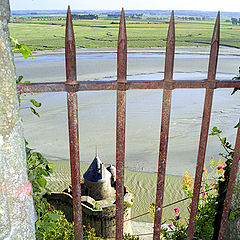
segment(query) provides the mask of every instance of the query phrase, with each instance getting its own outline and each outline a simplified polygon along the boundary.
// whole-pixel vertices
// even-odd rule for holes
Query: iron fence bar
[[[124,172],[125,150],[125,137],[126,115],[126,90],[125,85],[127,81],[126,79],[127,69],[127,42],[126,29],[124,9],[122,9],[119,28],[118,46],[117,63],[117,98],[116,135],[116,239],[118,240],[123,238],[123,227],[124,205],[123,207],[124,199]]]
[[[214,89],[206,89],[205,98],[204,108],[203,112],[201,132],[200,137],[199,146],[195,176],[193,195],[191,209],[189,224],[188,229],[187,240],[192,240],[193,238],[195,225],[196,217],[198,206],[200,190],[201,186],[202,176],[204,165],[205,156],[209,127],[211,112],[212,104]],[[218,13],[213,33],[209,62],[208,71],[208,77],[207,81],[215,84],[216,71],[218,58],[219,43],[220,23],[220,14]]]
[[[129,81],[123,85],[125,90],[144,89],[166,89],[197,88],[236,88],[234,87],[240,88],[240,80],[223,80],[219,81],[217,80],[214,84],[210,82],[203,80],[178,80],[171,82],[165,82],[161,79],[162,80],[139,80]],[[112,90],[116,90],[119,88],[116,81],[78,81],[76,85],[70,86],[66,85],[64,82],[60,82],[54,83],[55,82],[43,83],[17,84],[18,93],[34,93],[57,92],[68,92],[89,91]]]
[[[218,240],[222,240],[224,239],[225,231],[226,233],[227,222],[229,214],[231,203],[233,191],[235,184],[236,177],[238,169],[238,165],[240,157],[240,120],[237,134],[235,147],[234,152],[233,160],[232,162],[230,176],[228,185],[227,192],[224,204],[224,208],[221,220],[220,230],[219,233]]]
[[[156,197],[155,212],[154,229],[153,240],[159,240],[160,238],[161,223],[162,211],[163,199],[166,165],[167,151],[168,143],[169,125],[170,119],[171,103],[172,89],[163,89],[162,111],[161,126],[160,139],[159,154],[158,171],[157,184]],[[175,35],[174,14],[173,10],[172,12],[169,25],[167,41],[166,50],[165,66],[164,77],[164,84],[173,81],[174,56],[175,48]]]
[[[71,174],[72,187],[73,207],[74,231],[76,240],[82,240],[83,238],[82,218],[81,199],[81,188],[80,169],[79,146],[78,118],[78,100],[76,92],[72,91],[67,93],[68,120],[69,136],[70,152]],[[76,69],[76,54],[74,34],[71,15],[70,7],[68,7],[66,26],[65,47],[66,69],[66,79],[65,86],[73,86],[77,84]]]

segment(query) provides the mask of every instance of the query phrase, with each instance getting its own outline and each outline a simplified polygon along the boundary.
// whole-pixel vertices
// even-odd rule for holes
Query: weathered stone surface
[[[9,21],[10,15],[10,8],[9,1],[7,0],[1,0],[0,3],[0,20],[2,21],[3,19]]]
[[[233,220],[228,222],[227,227],[225,238],[225,240],[233,240],[240,239],[240,218]],[[240,205],[240,172],[238,168],[238,172],[235,184],[235,189],[238,191],[234,191],[232,198],[231,207],[232,210],[236,210],[239,209]]]
[[[31,185],[28,181],[26,166],[25,145],[22,130],[22,123],[18,115],[18,103],[16,91],[16,81],[15,70],[9,37],[9,33],[7,24],[9,19],[9,4],[8,0],[1,0],[0,3],[0,239],[35,239],[35,220],[33,202],[29,189]]]
[[[16,91],[16,85],[15,78],[16,80],[15,72],[15,68],[13,62],[13,57],[11,53],[11,47],[9,38],[9,34],[7,24],[7,20],[4,19],[3,21],[0,21],[0,75],[0,116],[1,114],[0,123],[0,132],[1,136],[5,139],[9,137],[9,135],[12,131],[17,122],[18,118],[17,106],[18,106]]]

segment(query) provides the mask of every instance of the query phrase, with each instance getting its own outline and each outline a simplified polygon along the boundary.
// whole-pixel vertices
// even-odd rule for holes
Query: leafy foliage
[[[201,189],[195,226],[194,239],[211,240],[214,235],[218,233],[219,226],[221,218],[230,171],[232,159],[234,152],[232,146],[225,137],[219,135],[223,132],[216,127],[212,129],[211,135],[216,135],[218,138],[226,153],[220,153],[220,156],[226,159],[225,163],[220,159],[217,161],[212,158],[210,162],[210,173],[205,165],[204,167],[202,176]],[[164,239],[168,240],[172,239],[179,240],[186,239],[188,227],[187,223],[181,219],[180,213],[180,209],[176,208],[174,210],[176,214],[174,218],[162,221],[161,233]],[[193,192],[194,182],[189,172],[186,170],[183,180],[183,189],[188,198],[192,200]],[[230,211],[229,219],[235,219],[240,217],[240,207],[238,206]],[[150,207],[150,211],[154,216],[155,205],[152,203]],[[240,183],[236,189],[235,187],[235,192],[238,191]],[[191,202],[188,209],[188,212],[191,208]],[[166,222],[169,222],[168,226],[166,226]]]
[[[123,206],[124,204],[124,209],[129,208],[133,207],[132,206],[132,204],[130,202],[126,201],[124,201]]]
[[[220,227],[221,222],[220,222],[224,207],[224,201],[226,196],[228,184],[230,176],[232,161],[233,161],[234,149],[231,144],[227,141],[226,137],[221,137],[221,135],[219,135],[223,132],[215,127],[211,131],[210,135],[217,136],[225,152],[223,153],[218,154],[223,157],[226,161],[225,162],[225,167],[223,168],[224,172],[224,176],[220,177],[219,176],[218,182],[219,186],[218,191],[217,202],[215,210],[217,213],[215,217],[213,225],[214,227],[214,237],[217,238]],[[229,218],[232,220],[240,217],[240,206],[238,206],[234,209],[231,209]],[[235,191],[239,191],[239,188],[235,188]]]
[[[129,234],[124,234],[123,239],[124,240],[138,240],[141,239],[137,236],[133,236]]]
[[[216,214],[216,208],[218,192],[219,185],[218,181],[222,178],[224,173],[222,160],[216,161],[212,158],[210,162],[210,167],[212,174],[209,173],[207,168],[204,166],[201,185],[201,191],[199,199],[198,211],[197,211],[195,228],[194,237],[197,239],[201,239],[208,240],[212,239],[214,229],[213,224]],[[186,171],[183,181],[184,190],[187,196],[192,199],[193,193],[193,181],[189,173]],[[190,211],[191,205],[190,203],[188,210]],[[190,182],[192,184],[185,184]]]
[[[163,237],[163,239],[170,240],[182,240],[186,239],[187,235],[187,227],[185,222],[181,220],[180,211],[180,209],[178,208],[174,208],[176,215],[174,218],[170,219],[169,218],[170,224],[168,224],[168,227],[164,226],[161,229],[161,233]]]
[[[240,65],[239,68],[239,74],[235,77],[231,79],[233,80],[240,80]],[[236,91],[240,90],[239,88],[234,88],[233,92],[230,94],[233,95]],[[233,128],[237,128],[239,125],[239,123],[237,123],[237,125]]]
[[[34,193],[38,193],[43,194],[50,191],[46,188],[46,184],[47,182],[46,177],[50,176],[55,168],[54,164],[50,163],[43,157],[41,153],[37,152],[33,152],[33,150],[32,149],[28,147],[28,143],[29,142],[25,141],[26,147],[27,167],[29,181],[33,182],[32,183]]]
[[[22,107],[19,108],[22,109],[30,109],[33,114],[39,117],[40,117],[40,116],[36,109],[35,110],[35,106],[36,108],[40,108],[41,107],[41,103],[36,101],[35,99],[28,99],[24,97],[23,98],[21,93],[19,93],[18,96],[19,103],[20,105],[22,101],[28,101],[30,102],[32,106]],[[26,81],[22,82],[23,78],[23,76],[19,76],[17,80],[16,81],[17,84],[22,83],[20,84],[25,84],[30,83],[30,81]]]
[[[36,239],[39,240],[49,240],[47,239],[56,240],[74,240],[74,224],[67,221],[64,214],[60,211],[58,211],[51,208],[47,209],[45,214],[43,214],[41,218],[37,220],[36,227]]]
[[[25,59],[27,59],[30,55],[32,58],[33,59],[34,59],[31,51],[28,47],[25,46],[25,44],[20,44],[17,39],[16,39],[12,37],[10,37],[10,40],[14,43],[14,47],[13,52],[17,52],[21,53],[24,58]]]
[[[28,147],[28,143],[29,142],[25,141],[26,149],[27,166],[28,178],[29,180],[32,184],[33,191],[32,195],[34,202],[35,209],[37,213],[37,214],[40,218],[46,213],[46,209],[48,205],[47,201],[42,196],[46,193],[50,193],[49,189],[46,187],[47,183],[47,181],[46,177],[50,176],[55,168],[54,164],[50,163],[39,153],[34,151]]]
[[[232,80],[240,80],[240,65],[239,68],[239,74],[235,77],[232,78]],[[236,91],[240,90],[239,88],[234,88],[233,92],[230,94],[233,95]]]
[[[19,44],[18,40],[11,37],[10,38],[13,43],[14,43],[15,47],[12,51],[14,52],[18,52],[22,54],[25,60],[26,59],[30,56],[34,59],[32,53],[30,49],[23,44]],[[35,107],[37,108],[41,107],[41,103],[37,102],[35,99],[31,99],[23,98],[21,93],[19,93],[18,96],[19,103],[20,105],[22,101],[28,101],[33,105],[31,106],[25,107],[19,109],[23,109],[27,108],[30,109],[33,114],[39,117],[40,117],[39,113],[36,111]],[[27,84],[31,82],[29,81],[21,81],[23,80],[23,76],[19,76],[16,81],[17,84]]]

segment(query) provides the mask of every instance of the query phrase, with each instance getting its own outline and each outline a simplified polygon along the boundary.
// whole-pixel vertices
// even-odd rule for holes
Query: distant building
[[[105,199],[112,196],[115,196],[115,190],[112,188],[111,183],[111,178],[112,176],[110,172],[106,169],[104,165],[101,161],[98,156],[95,156],[95,157],[88,169],[83,176],[84,180],[85,193],[89,196],[96,200],[100,200]]]
[[[116,186],[116,168],[111,165],[106,168],[97,155],[96,156],[83,176],[84,180],[81,184],[81,193],[82,214],[83,224],[86,226],[90,225],[91,227],[95,229],[96,234],[105,238],[114,238],[116,229],[116,204],[115,200]],[[47,199],[55,208],[63,211],[69,221],[73,221],[72,208],[72,192],[71,186],[62,193],[54,193],[45,196]],[[134,199],[133,194],[124,186],[124,233],[132,233],[130,218],[131,218],[131,209]]]

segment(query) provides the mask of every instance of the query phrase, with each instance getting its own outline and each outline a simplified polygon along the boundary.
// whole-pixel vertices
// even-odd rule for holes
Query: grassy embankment
[[[11,36],[20,40],[33,50],[44,50],[64,48],[65,20],[56,20],[52,21],[46,20],[39,20],[29,19],[20,19],[13,23],[9,24]],[[74,26],[76,42],[76,47],[79,48],[102,47],[117,47],[118,25],[118,20],[101,20],[74,20]],[[144,48],[145,47],[160,47],[165,46],[167,33],[168,23],[164,21],[151,21],[145,19],[141,20],[132,20],[127,22],[128,47]],[[207,21],[184,21],[176,20],[176,46],[207,46],[211,41],[213,28],[215,19]],[[222,21],[221,26],[221,40],[220,44],[223,45],[240,48],[240,43],[239,39],[240,33],[240,26]]]

